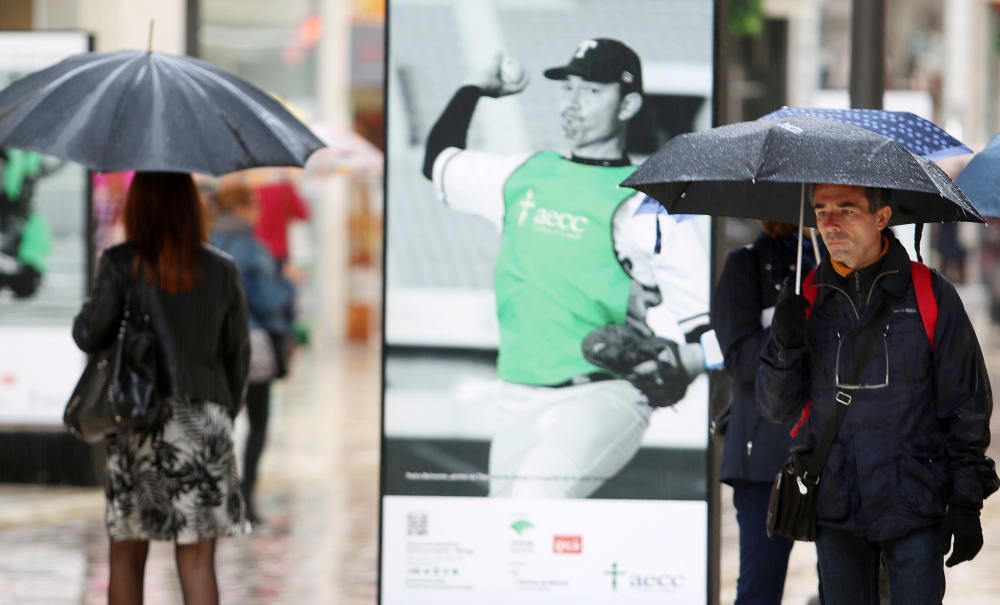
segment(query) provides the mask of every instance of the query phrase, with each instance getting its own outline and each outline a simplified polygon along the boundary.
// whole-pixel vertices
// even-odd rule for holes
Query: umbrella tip
[[[147,54],[151,54],[152,52],[153,39],[154,27],[155,20],[151,19],[149,24],[149,28],[147,48]]]

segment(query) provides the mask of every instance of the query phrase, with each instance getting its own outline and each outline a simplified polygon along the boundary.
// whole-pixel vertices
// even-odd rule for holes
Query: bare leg
[[[215,571],[215,539],[206,539],[193,544],[183,545],[179,544],[175,546],[175,557],[181,584],[185,605],[219,605],[219,594]]]
[[[109,549],[109,562],[110,574],[108,594],[108,605],[141,605],[143,601],[143,587],[144,571],[149,545],[148,541],[134,540],[111,541]]]

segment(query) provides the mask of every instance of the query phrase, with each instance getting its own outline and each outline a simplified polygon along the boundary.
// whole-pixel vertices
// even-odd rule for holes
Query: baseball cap
[[[642,91],[642,79],[640,58],[632,49],[620,41],[606,38],[596,38],[582,41],[578,46],[569,63],[563,66],[550,68],[544,71],[544,77],[554,80],[564,80],[570,75],[576,75],[588,81],[604,83],[621,83],[623,92]]]

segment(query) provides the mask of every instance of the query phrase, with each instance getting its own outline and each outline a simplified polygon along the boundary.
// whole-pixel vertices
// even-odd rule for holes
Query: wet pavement
[[[250,536],[220,540],[218,566],[223,603],[302,605],[306,604],[369,605],[375,603],[377,571],[379,406],[379,347],[358,345],[304,353],[296,359],[293,377],[276,388],[269,443],[262,462],[260,510],[268,523]],[[82,488],[0,485],[0,605],[98,605],[106,602],[107,545],[102,522],[103,498],[98,488]],[[997,602],[1000,580],[1000,496],[987,501],[983,515],[986,546],[975,560],[948,570],[946,605],[978,605]],[[181,604],[171,545],[158,543],[151,548],[146,577],[146,604],[151,605]],[[738,566],[737,532],[730,490],[723,490],[721,603],[732,603]],[[815,555],[811,544],[798,544],[793,551],[784,604],[804,605],[815,592]],[[986,352],[994,384],[1000,384],[1000,328],[989,325],[980,288],[970,287],[962,290]],[[1000,440],[991,446],[992,457],[1000,459]],[[1000,414],[993,415],[994,435],[1000,432]]]
[[[219,540],[217,562],[222,602],[252,605],[268,603],[369,605],[375,602],[378,510],[379,355],[377,347],[349,347],[303,354],[295,361],[295,376],[276,389],[269,443],[262,460],[259,507],[267,523],[249,536]],[[107,571],[107,541],[103,526],[103,497],[100,489],[4,485],[0,487],[0,605],[94,605],[106,603]],[[147,565],[145,593],[147,605],[178,604],[182,602],[174,565],[172,544],[153,543]],[[236,426],[238,443],[242,427]]]

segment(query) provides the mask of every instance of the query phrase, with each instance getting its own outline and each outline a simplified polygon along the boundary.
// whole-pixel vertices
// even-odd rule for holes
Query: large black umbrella
[[[792,223],[798,222],[804,184],[821,183],[867,186],[892,189],[893,214],[891,224],[967,221],[982,222],[982,218],[965,195],[937,165],[908,151],[896,141],[859,127],[802,115],[781,120],[745,122],[678,136],[670,140],[648,159],[622,184],[639,190],[656,199],[670,212],[771,220]],[[805,224],[815,226],[814,217],[808,216]]]
[[[232,74],[202,60],[154,52],[124,51],[109,53],[87,53],[74,56],[16,81],[0,92],[0,147],[22,148],[62,157],[99,171],[127,170],[197,172],[215,175],[257,166],[302,166],[309,154],[325,145],[275,98]]]
[[[890,188],[893,211],[890,224],[967,221],[983,222],[982,218],[963,193],[937,165],[908,151],[898,142],[860,127],[802,115],[773,121],[745,122],[673,137],[621,184],[640,190],[660,202],[669,212],[760,219],[816,226],[813,212],[804,213],[807,184],[822,183]]]

